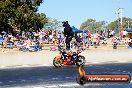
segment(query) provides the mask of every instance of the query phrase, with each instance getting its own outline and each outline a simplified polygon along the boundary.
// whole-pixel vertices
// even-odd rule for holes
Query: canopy
[[[125,30],[129,33],[132,33],[132,29],[127,29]]]
[[[82,33],[83,31],[78,29],[73,26],[72,27],[72,31],[75,33]]]
[[[1,36],[0,38],[0,42],[4,40]]]

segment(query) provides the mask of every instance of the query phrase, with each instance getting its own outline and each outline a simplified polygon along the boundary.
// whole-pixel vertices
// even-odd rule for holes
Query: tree
[[[96,30],[101,30],[102,28],[106,23],[105,21],[101,21],[97,22],[96,20],[92,19],[87,19],[86,21],[81,24],[80,29],[84,30],[88,30],[92,32],[94,32]]]
[[[48,22],[44,25],[44,29],[57,29],[61,27],[62,27],[62,22],[57,20],[57,19],[48,18]]]
[[[118,19],[114,21],[109,24],[108,23],[108,28],[111,30],[115,30],[116,29],[120,30],[121,28],[120,19]],[[128,24],[132,24],[132,19],[130,18],[123,17],[123,21],[122,19],[123,23],[123,26],[122,24],[123,30],[127,28],[128,28]],[[132,28],[132,25],[129,25],[130,28]]]
[[[36,30],[42,29],[44,26],[48,21],[48,19],[47,19],[45,14],[43,13],[36,13],[38,14],[33,14],[33,16],[31,20],[32,26],[33,24],[33,29]]]
[[[1,1],[0,2],[0,31],[6,30],[7,31],[12,29],[11,25],[9,24],[9,20],[13,17],[14,13],[14,8],[10,8],[14,6],[13,5],[11,1],[9,0],[3,0]]]
[[[108,28],[111,30],[117,29],[118,27],[118,21],[117,20],[113,22],[112,21],[109,25],[108,23]]]
[[[43,13],[37,13],[38,6],[40,6],[40,4],[41,4],[43,0],[3,0],[1,1],[0,2],[0,27],[1,31],[3,30],[8,32],[9,31],[19,30],[20,31],[29,31],[38,30],[42,28],[43,28],[44,24],[48,22],[46,15]]]
[[[29,10],[32,10],[36,12],[38,8],[39,5],[40,7],[40,4],[44,1],[42,0],[15,0],[15,6],[16,8],[23,5],[23,4],[27,4],[29,6],[27,7],[31,9]]]

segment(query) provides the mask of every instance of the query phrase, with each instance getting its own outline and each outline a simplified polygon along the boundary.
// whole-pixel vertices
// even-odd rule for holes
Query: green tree
[[[112,21],[109,25],[108,23],[108,28],[111,30],[117,29],[118,28],[118,24],[119,24],[117,20],[113,22]]]
[[[101,30],[102,28],[106,23],[105,21],[101,21],[97,22],[96,20],[92,19],[87,19],[86,21],[81,24],[80,29],[84,30],[88,30],[92,32],[96,31],[97,30]]]
[[[9,30],[12,31],[14,30],[27,31],[39,30],[39,29],[43,28],[44,24],[47,23],[48,20],[45,14],[43,13],[37,13],[38,6],[40,6],[40,4],[41,4],[43,0],[4,0],[0,1],[0,27],[1,31],[3,30],[8,32]]]
[[[11,26],[9,23],[9,22],[12,18],[14,14],[14,8],[12,8],[13,6],[12,1],[8,0],[4,0],[0,1],[0,31],[5,30],[7,31],[13,28]]]
[[[118,19],[114,21],[109,24],[108,23],[108,27],[110,30],[119,29],[120,31],[121,27],[120,19]],[[122,24],[123,22],[122,27],[123,29],[121,30],[127,29],[128,28],[128,24],[132,24],[132,19],[130,18],[123,17]],[[132,28],[132,25],[129,25],[130,28]]]
[[[54,29],[52,30],[57,29],[61,27],[62,27],[62,22],[57,20],[57,19],[48,18],[48,22],[44,25],[44,29]]]
[[[32,10],[36,12],[38,8],[39,5],[40,7],[40,4],[44,1],[42,0],[15,0],[15,6],[16,8],[23,5],[23,4],[27,4],[29,6],[27,7],[31,9],[29,10]]]

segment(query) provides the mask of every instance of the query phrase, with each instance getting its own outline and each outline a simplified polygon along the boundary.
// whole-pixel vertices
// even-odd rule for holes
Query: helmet
[[[68,21],[63,21],[62,24],[63,22],[63,27],[66,27],[68,25]]]

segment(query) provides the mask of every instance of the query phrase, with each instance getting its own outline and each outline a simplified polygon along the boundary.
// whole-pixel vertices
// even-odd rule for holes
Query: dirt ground
[[[59,52],[57,51],[50,51],[48,46],[44,46],[42,51],[34,52],[22,52],[17,49],[18,48],[10,49],[0,48],[0,67],[4,67],[21,66],[25,65],[32,66],[40,65],[47,66],[53,66],[53,58],[58,55],[59,55]],[[128,63],[132,62],[132,49],[128,49],[127,46],[123,45],[118,45],[117,49],[113,49],[111,44],[109,43],[108,45],[104,46],[103,45],[99,46],[96,48],[95,49],[92,45],[89,49],[84,50],[81,54],[81,55],[85,56],[86,60],[86,64],[88,65],[89,64],[94,64],[111,63]]]

